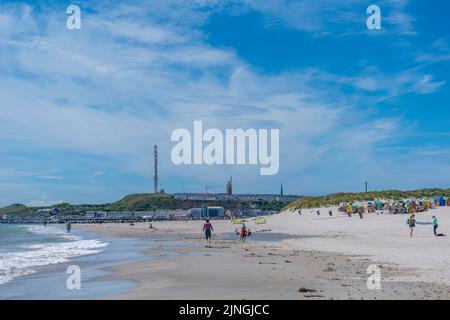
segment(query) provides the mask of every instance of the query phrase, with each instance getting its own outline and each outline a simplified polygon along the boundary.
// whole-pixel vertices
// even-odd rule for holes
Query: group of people
[[[424,212],[428,211],[436,207],[441,206],[448,202],[443,202],[441,203],[430,200],[418,199],[420,200],[405,200],[397,202],[392,202],[370,201],[366,203],[360,203],[358,202],[354,203],[342,204],[339,209],[339,211],[344,212],[348,215],[354,214],[373,213],[378,213],[382,212],[387,211],[391,214],[408,214]]]
[[[330,209],[328,212],[328,214],[330,217],[333,216],[333,211]],[[321,215],[321,211],[319,209],[318,211],[317,209],[316,213],[319,217]],[[302,210],[300,209],[298,212],[299,216],[300,215],[302,214]]]
[[[442,237],[446,235],[444,234],[436,232],[439,226],[438,219],[434,216],[433,215],[431,223],[426,223],[416,221],[416,216],[413,212],[407,221],[407,225],[409,225],[410,231],[410,237],[413,237],[415,226],[416,228],[416,224],[422,224],[426,225],[431,224],[433,227],[433,231],[435,236]]]
[[[378,215],[380,210],[388,210],[392,214],[411,214],[410,218],[407,220],[407,224],[410,228],[410,237],[413,237],[416,225],[432,225],[433,229],[434,235],[438,237],[443,237],[447,235],[438,232],[439,223],[437,217],[433,216],[431,222],[424,222],[416,221],[416,213],[427,211],[435,205],[430,201],[413,201],[411,202],[403,202],[400,206],[389,204],[385,204],[381,207],[378,207],[378,203],[375,205],[369,205],[367,208],[367,213],[376,212]],[[366,207],[359,205],[354,205],[351,203],[341,206],[338,210],[346,213],[350,218],[354,214],[358,214],[361,219],[363,219],[363,213],[366,212]],[[329,216],[334,216],[331,208],[328,212]],[[316,214],[320,217],[321,211],[316,209]],[[302,215],[302,210],[299,209],[297,214]]]
[[[246,227],[245,224],[242,224],[242,227],[240,229],[236,228],[235,231],[236,234],[239,235],[240,239],[241,242],[245,242],[247,237],[252,235],[252,234],[249,228]]]
[[[241,242],[245,242],[247,237],[252,235],[252,234],[249,228],[247,228],[245,224],[242,224],[241,228],[236,228],[235,232],[238,236],[239,234],[240,240]],[[214,230],[211,222],[207,219],[204,224],[203,227],[203,233],[204,231],[206,241],[209,243],[211,242],[211,237]]]
[[[427,200],[428,201],[422,200],[424,201],[417,201],[403,202],[397,205],[389,205],[386,209],[392,214],[411,214],[416,213],[425,212],[435,207],[433,203],[431,201]]]

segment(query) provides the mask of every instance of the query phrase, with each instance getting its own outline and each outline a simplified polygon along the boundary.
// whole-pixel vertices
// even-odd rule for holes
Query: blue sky
[[[282,182],[286,193],[311,195],[341,191],[361,191],[367,179],[370,189],[410,189],[426,187],[450,187],[450,83],[450,23],[447,17],[450,7],[449,1],[399,0],[372,1],[326,0],[219,1],[215,0],[136,1],[2,1],[0,7],[0,206],[18,202],[30,205],[45,205],[63,201],[77,203],[114,201],[127,193],[152,192],[152,146],[160,145],[160,181],[168,192],[202,192],[206,184],[215,192],[223,192],[227,178],[232,174],[235,192],[278,192]],[[171,132],[179,127],[192,130],[193,120],[201,120],[208,128],[280,128],[280,172],[274,176],[260,176],[258,166],[174,166],[170,160]],[[366,8],[372,4],[380,5],[382,12],[382,31],[371,31],[366,28]],[[82,30],[66,29],[66,8],[71,4],[80,5],[82,12]]]

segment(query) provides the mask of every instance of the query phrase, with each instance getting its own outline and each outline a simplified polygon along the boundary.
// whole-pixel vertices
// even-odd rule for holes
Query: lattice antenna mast
[[[154,145],[154,193],[158,193],[158,146],[156,145]]]

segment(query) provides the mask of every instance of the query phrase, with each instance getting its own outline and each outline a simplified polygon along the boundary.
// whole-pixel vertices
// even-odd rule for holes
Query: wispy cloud
[[[42,175],[44,176],[37,176],[38,179],[51,180],[64,180],[64,177],[60,176]]]
[[[266,24],[268,28],[283,26],[288,26],[294,29],[310,33],[316,36],[325,35],[343,35],[368,34],[366,26],[366,21],[368,17],[366,10],[369,4],[356,0],[325,0],[321,1],[307,0],[279,0],[267,1],[247,0],[245,3],[247,7],[260,12],[266,15]],[[382,19],[383,23],[382,34],[393,35],[393,34],[408,35],[416,35],[414,26],[415,18],[408,12],[409,0],[383,0],[376,3],[382,10]]]

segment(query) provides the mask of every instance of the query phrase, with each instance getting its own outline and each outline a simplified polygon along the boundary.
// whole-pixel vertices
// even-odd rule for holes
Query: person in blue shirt
[[[434,234],[437,235],[438,221],[436,217],[434,215],[432,218],[432,223],[434,231]]]

